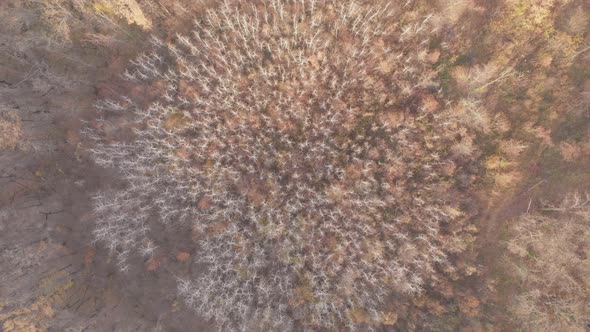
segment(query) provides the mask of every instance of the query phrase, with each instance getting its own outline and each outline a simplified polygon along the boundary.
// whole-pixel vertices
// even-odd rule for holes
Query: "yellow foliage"
[[[449,206],[448,206],[444,209],[447,214],[454,218],[457,218],[464,215],[464,212],[456,208]]]
[[[46,321],[54,317],[55,313],[53,306],[56,302],[54,297],[40,297],[33,302],[29,307],[15,309],[4,314],[0,315],[0,321],[3,321],[2,327],[2,331],[11,332],[37,332],[46,331]]]
[[[19,145],[22,134],[22,128],[21,121],[16,112],[7,112],[3,113],[0,113],[0,150],[11,149],[16,149]],[[0,110],[2,110],[2,105],[0,105]]]
[[[310,303],[314,301],[314,297],[313,290],[309,285],[305,285],[300,287],[299,287],[295,290],[300,300],[304,301],[306,303]]]
[[[489,171],[504,171],[510,168],[515,165],[516,165],[516,163],[507,161],[507,160],[503,158],[498,155],[491,155],[486,161],[486,169]]]
[[[187,123],[187,118],[181,113],[177,112],[175,113],[171,113],[168,117],[165,122],[164,127],[169,130],[176,129],[180,129],[186,125]]]
[[[382,315],[382,322],[384,325],[388,325],[390,326],[395,325],[398,319],[398,315],[396,312],[390,311],[391,312],[387,312]]]
[[[150,20],[146,18],[141,8],[135,0],[105,0],[94,3],[93,8],[95,12],[104,14],[110,16],[117,16],[125,19],[130,24],[136,24],[142,28],[148,30],[151,28],[152,24]]]
[[[115,11],[113,8],[113,7],[106,3],[102,2],[98,2],[93,5],[95,11],[109,15],[115,15]]]
[[[551,17],[551,12],[555,1],[551,0],[512,0],[507,3],[508,7],[502,20],[495,25],[495,30],[502,33],[507,33],[516,39],[528,39],[528,34],[535,33],[543,33],[545,37],[550,37],[555,31]]]
[[[352,308],[349,312],[350,319],[355,323],[370,323],[371,321],[369,314],[363,309],[358,307],[354,307],[356,308]]]
[[[498,187],[502,188],[506,188],[513,187],[522,177],[521,173],[517,171],[511,171],[513,172],[509,172],[499,173],[494,176],[494,182]]]

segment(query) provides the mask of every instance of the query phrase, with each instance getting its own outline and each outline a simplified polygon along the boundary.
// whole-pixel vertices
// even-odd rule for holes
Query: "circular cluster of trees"
[[[450,255],[465,249],[464,233],[450,231],[452,224],[464,221],[457,178],[475,158],[473,142],[478,130],[462,112],[460,118],[454,110],[456,103],[441,100],[439,79],[434,67],[439,57],[437,21],[417,4],[382,1],[286,1],[226,1],[196,19],[193,32],[164,41],[154,38],[154,51],[138,58],[124,76],[133,83],[157,90],[157,98],[147,106],[132,98],[100,102],[99,108],[110,114],[110,119],[88,132],[94,140],[92,153],[98,164],[118,169],[125,181],[122,187],[98,194],[95,203],[98,218],[95,236],[117,254],[121,269],[129,269],[128,257],[137,253],[149,256],[165,245],[157,232],[169,232],[165,238],[196,238],[195,260],[204,268],[195,278],[179,280],[179,289],[187,304],[228,330],[286,330],[301,326],[309,329],[391,323],[395,301],[417,294],[443,274],[454,269]]]

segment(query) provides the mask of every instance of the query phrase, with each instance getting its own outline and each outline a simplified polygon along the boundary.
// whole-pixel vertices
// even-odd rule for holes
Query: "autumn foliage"
[[[181,238],[193,236],[198,244],[194,259],[206,269],[193,279],[179,280],[179,289],[186,303],[227,330],[288,330],[300,327],[311,329],[390,325],[398,319],[390,304],[422,293],[430,283],[455,270],[451,256],[466,249],[472,239],[460,226],[468,221],[461,204],[470,200],[459,191],[474,182],[478,152],[474,141],[487,130],[485,113],[474,100],[450,101],[440,98],[441,83],[434,67],[441,53],[430,45],[438,37],[440,22],[420,4],[383,1],[268,1],[226,1],[197,18],[192,33],[164,40],[153,37],[154,50],[139,57],[124,75],[130,83],[155,89],[157,99],[145,107],[136,97],[100,101],[98,107],[108,119],[88,131],[96,163],[119,170],[124,180],[122,187],[96,195],[95,207],[98,218],[95,236],[115,253],[123,270],[129,269],[128,258],[138,252],[150,258],[161,244],[156,229],[163,229]]]

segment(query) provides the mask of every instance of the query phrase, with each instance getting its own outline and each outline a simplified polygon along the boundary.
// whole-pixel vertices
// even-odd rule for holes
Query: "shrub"
[[[543,209],[544,213],[526,215],[518,219],[514,226],[514,235],[508,244],[514,275],[521,284],[522,290],[512,301],[510,309],[518,324],[529,331],[586,331],[590,320],[590,303],[587,294],[590,265],[588,258],[590,251],[588,244],[590,239],[590,195],[569,194],[558,206],[548,205]]]

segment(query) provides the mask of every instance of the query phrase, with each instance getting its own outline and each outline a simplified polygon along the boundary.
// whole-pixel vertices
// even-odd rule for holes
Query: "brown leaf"
[[[180,262],[187,262],[190,258],[191,255],[189,253],[185,252],[180,252],[176,255],[176,259]]]
[[[149,259],[147,263],[147,270],[149,271],[153,271],[157,270],[160,266],[161,264],[160,260],[154,257],[153,257]]]
[[[384,313],[382,317],[382,322],[384,325],[388,325],[390,326],[395,325],[398,319],[398,315],[397,313],[393,311],[389,311],[389,312]]]
[[[93,262],[96,255],[96,249],[93,247],[88,247],[86,250],[84,257],[84,265],[87,267],[89,267]]]
[[[205,210],[206,209],[210,208],[212,204],[212,201],[210,197],[208,196],[204,196],[199,200],[198,205],[199,209]]]
[[[474,316],[478,314],[479,310],[480,302],[476,297],[469,295],[465,297],[459,302],[459,310],[469,316]]]

